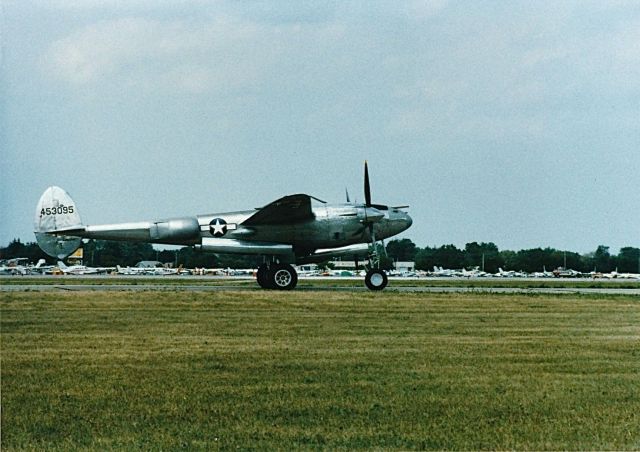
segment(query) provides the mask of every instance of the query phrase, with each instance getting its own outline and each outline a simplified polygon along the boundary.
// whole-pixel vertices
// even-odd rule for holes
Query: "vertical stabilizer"
[[[77,237],[65,236],[64,231],[83,229],[81,219],[76,207],[75,203],[67,192],[58,186],[51,186],[45,190],[40,199],[36,208],[34,224],[34,232],[39,246],[47,254],[62,260],[72,253],[80,246],[81,238]]]

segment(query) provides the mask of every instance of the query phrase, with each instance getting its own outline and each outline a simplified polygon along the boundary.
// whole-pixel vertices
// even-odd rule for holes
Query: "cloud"
[[[446,8],[449,3],[449,0],[414,0],[405,4],[405,7],[411,18],[418,19],[427,19],[435,16],[442,12]]]
[[[340,25],[300,24],[295,23],[280,25],[250,22],[223,16],[206,22],[166,21],[138,18],[126,18],[100,22],[82,28],[51,44],[44,56],[44,69],[56,79],[74,85],[98,84],[116,80],[127,86],[137,86],[152,90],[178,88],[191,93],[251,86],[270,73],[281,64],[285,65],[306,60],[302,47],[309,45],[320,47],[335,40],[340,33]]]
[[[136,8],[148,9],[162,7],[180,6],[185,7],[189,5],[194,5],[207,3],[207,0],[184,0],[180,1],[170,0],[44,0],[40,2],[38,6],[61,10],[130,10]]]
[[[260,20],[240,8],[229,14],[220,13],[166,20],[131,17],[98,22],[73,31],[50,45],[45,57],[47,71],[58,80],[73,86],[89,86],[99,89],[114,85],[152,93],[260,93],[262,104],[278,99],[289,99],[276,105],[284,111],[305,99],[310,121],[334,124],[320,118],[321,112],[342,111],[341,117],[366,114],[393,135],[419,135],[440,129],[456,130],[461,134],[496,136],[541,135],[549,121],[561,121],[567,112],[577,111],[592,101],[594,89],[603,98],[611,93],[619,97],[636,95],[640,80],[640,24],[634,19],[614,21],[613,26],[592,30],[590,21],[579,16],[569,5],[547,6],[519,12],[488,10],[470,17],[456,14],[456,9],[445,0],[408,2],[388,19],[386,13],[393,9],[381,3],[362,19],[346,6],[343,14],[320,13],[322,20],[314,21],[297,11],[284,19]],[[390,104],[375,117],[373,104]],[[407,28],[395,30],[400,16]],[[394,39],[389,39],[389,23],[394,27]],[[556,118],[541,114],[550,108]]]
[[[250,25],[233,23],[222,19],[209,24],[190,24],[178,21],[168,22],[138,18],[126,18],[89,25],[52,44],[45,55],[45,67],[58,79],[67,83],[81,85],[108,81],[112,79],[122,80],[125,84],[152,87],[165,87],[176,86],[196,91],[214,88],[216,83],[238,83],[251,77],[252,69],[246,65],[244,60],[236,57],[229,49],[254,41],[259,30]],[[260,58],[250,58],[254,62]]]
[[[102,22],[82,28],[67,37],[54,42],[50,47],[45,57],[47,67],[58,79],[74,84],[86,84],[126,71],[134,72],[143,64],[152,59],[159,60],[175,58],[194,49],[198,44],[193,33],[186,33],[178,24],[162,24],[152,20],[136,18],[126,18],[107,22]]]
[[[391,90],[394,105],[388,125],[389,133],[407,135],[431,135],[439,129],[448,130],[453,134],[492,139],[503,137],[539,137],[580,118],[597,111],[604,121],[608,114],[623,117],[631,99],[638,98],[640,83],[640,23],[632,18],[610,21],[607,25],[594,29],[591,14],[582,17],[574,10],[561,8],[553,14],[543,8],[543,13],[514,15],[507,21],[491,21],[475,16],[474,22],[463,17],[455,18],[447,16],[447,33],[455,38],[449,39],[443,34],[436,47],[426,41],[420,52],[398,53],[395,64],[411,74],[398,80]]]

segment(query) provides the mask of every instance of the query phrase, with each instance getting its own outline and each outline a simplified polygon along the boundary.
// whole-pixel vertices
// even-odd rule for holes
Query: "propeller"
[[[363,234],[365,230],[369,229],[369,234],[372,241],[375,242],[374,223],[378,221],[384,217],[384,214],[378,210],[388,210],[387,206],[371,204],[371,194],[370,181],[367,161],[365,161],[364,174],[364,193],[365,197],[364,218],[362,221],[362,228],[355,232],[353,236],[357,236]]]
[[[367,161],[365,161],[364,184],[365,203],[365,207],[371,207],[371,194],[369,177],[368,166]]]

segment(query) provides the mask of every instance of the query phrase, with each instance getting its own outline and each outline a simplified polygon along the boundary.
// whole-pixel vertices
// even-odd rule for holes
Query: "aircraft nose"
[[[413,221],[411,217],[407,214],[405,214],[405,221],[406,225],[405,229],[407,229],[412,225]]]
[[[413,221],[411,217],[405,212],[397,212],[396,214],[395,221],[394,221],[397,233],[399,233],[407,229],[412,225]]]

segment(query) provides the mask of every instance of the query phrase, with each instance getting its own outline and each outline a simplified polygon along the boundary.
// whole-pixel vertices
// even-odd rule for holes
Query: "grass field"
[[[166,292],[129,293],[1,293],[2,450],[135,449],[341,449],[640,449],[640,296],[581,296],[316,292]]]

